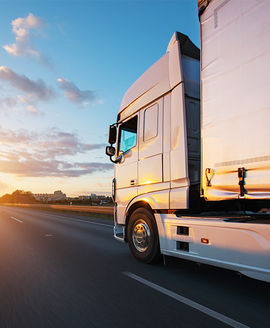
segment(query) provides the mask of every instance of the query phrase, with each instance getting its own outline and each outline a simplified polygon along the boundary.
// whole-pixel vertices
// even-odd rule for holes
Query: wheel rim
[[[148,248],[150,243],[151,235],[149,227],[147,223],[142,219],[141,219],[137,221],[136,222],[133,227],[132,233],[132,237],[133,243],[136,249],[140,252],[145,252]]]

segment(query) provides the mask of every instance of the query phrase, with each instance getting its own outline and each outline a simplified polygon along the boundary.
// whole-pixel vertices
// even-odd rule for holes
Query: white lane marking
[[[17,221],[17,222],[22,223],[24,222],[12,216],[10,218]]]
[[[112,228],[114,227],[111,225],[100,223],[89,221],[78,219],[71,219],[71,220],[76,222],[77,221],[83,222],[86,223],[97,225],[104,226]]]
[[[133,279],[166,295],[172,298],[193,308],[228,325],[235,328],[249,328],[249,327],[228,317],[206,307],[187,298],[177,294],[169,290],[151,282],[140,277],[130,272],[123,272],[123,274]]]
[[[80,219],[75,219],[65,216],[61,216],[53,214],[42,213],[41,217],[42,216],[48,216],[50,218],[54,217],[59,218],[65,220],[67,219],[74,222],[78,221],[90,224],[98,225],[107,227],[112,228],[113,228],[113,225],[105,224],[96,222],[88,221]],[[19,220],[17,219],[15,218],[15,220]]]
[[[75,219],[65,216],[60,216],[52,214],[53,215],[45,214],[45,216],[52,217],[52,216],[58,218],[65,220],[66,219],[76,222],[77,221],[83,222],[85,223],[97,225],[104,226],[108,227],[113,228],[113,225],[105,224],[96,222],[88,221],[80,219]]]

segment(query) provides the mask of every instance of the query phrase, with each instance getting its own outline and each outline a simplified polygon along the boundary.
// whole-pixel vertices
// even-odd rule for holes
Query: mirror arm
[[[112,157],[111,155],[110,157],[110,161],[114,163],[115,164],[120,163],[122,159],[122,155],[119,156],[115,158],[117,159],[113,160]]]
[[[110,161],[114,163],[118,163],[117,159],[115,160],[112,159],[112,156],[110,156]]]

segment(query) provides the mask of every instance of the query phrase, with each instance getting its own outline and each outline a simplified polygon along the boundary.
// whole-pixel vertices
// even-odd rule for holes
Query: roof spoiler
[[[172,37],[169,43],[167,50],[168,53],[177,41],[180,43],[180,48],[181,54],[195,59],[198,60],[200,60],[200,49],[190,40],[188,36],[179,32],[175,32]]]

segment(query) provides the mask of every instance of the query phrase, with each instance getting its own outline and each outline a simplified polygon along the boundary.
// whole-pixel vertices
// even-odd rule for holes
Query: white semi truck
[[[147,263],[155,262],[162,254],[204,263],[238,271],[247,276],[270,282],[270,147],[270,0],[199,0],[198,5],[201,30],[201,51],[183,34],[175,32],[170,40],[166,54],[155,63],[128,89],[122,100],[116,123],[111,125],[109,131],[109,144],[105,152],[115,164],[113,184],[114,214],[114,234],[117,239],[127,242],[133,255],[138,259]]]

